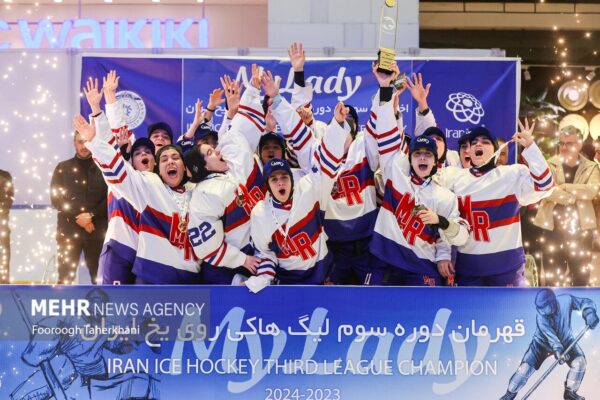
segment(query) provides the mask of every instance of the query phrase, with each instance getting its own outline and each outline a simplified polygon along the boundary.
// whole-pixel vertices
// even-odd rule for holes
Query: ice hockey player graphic
[[[41,335],[35,332],[21,355],[22,361],[37,369],[15,388],[10,395],[10,400],[30,400],[53,399],[60,400],[106,398],[121,400],[137,399],[156,400],[160,398],[157,385],[158,380],[151,375],[142,373],[111,373],[107,368],[105,351],[111,352],[113,357],[133,352],[138,341],[109,340],[109,335],[100,334],[93,338],[84,339],[83,335],[53,334]],[[82,318],[72,317],[48,317],[36,322],[36,325],[48,328],[73,328],[87,324],[93,327],[100,326],[102,317],[90,315]],[[96,287],[87,293],[86,298],[91,304],[108,302],[109,298],[106,292]],[[29,319],[19,295],[13,294],[22,316],[30,329],[32,323]],[[111,322],[106,322],[105,326],[109,326]]]
[[[527,381],[535,371],[539,369],[546,358],[552,355],[556,358],[559,364],[566,362],[570,369],[566,378],[563,398],[567,400],[586,400],[581,396],[577,394],[585,373],[586,365],[586,359],[582,350],[576,342],[582,335],[575,338],[571,328],[571,318],[573,311],[580,311],[588,329],[594,329],[598,324],[599,320],[594,302],[587,298],[583,298],[565,294],[556,296],[551,289],[542,289],[537,293],[535,301],[537,312],[536,322],[537,326],[535,333],[518,369],[509,381],[507,392],[499,400],[510,400],[515,399],[517,392],[524,387]]]

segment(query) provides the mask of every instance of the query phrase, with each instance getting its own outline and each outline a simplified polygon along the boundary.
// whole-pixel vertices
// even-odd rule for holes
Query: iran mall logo
[[[116,95],[117,99],[121,102],[123,109],[123,113],[125,125],[127,125],[130,130],[136,128],[142,124],[146,117],[146,107],[144,102],[140,95],[132,91],[123,90],[125,91],[119,91]]]
[[[473,124],[479,124],[482,118],[485,114],[484,110],[480,101],[472,95],[464,92],[459,92],[450,94],[446,103],[446,109],[452,112],[455,119],[460,122],[469,122]]]

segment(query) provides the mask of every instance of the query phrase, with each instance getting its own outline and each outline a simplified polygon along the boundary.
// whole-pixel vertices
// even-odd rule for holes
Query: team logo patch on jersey
[[[141,125],[146,116],[146,107],[142,98],[136,93],[132,91],[125,91],[119,91],[116,95],[117,99],[121,101],[125,122],[129,129],[134,129]]]
[[[469,122],[473,124],[479,124],[482,117],[486,114],[480,101],[472,95],[464,92],[459,92],[457,93],[451,93],[448,97],[446,104],[446,109],[452,112],[455,119],[460,122]]]

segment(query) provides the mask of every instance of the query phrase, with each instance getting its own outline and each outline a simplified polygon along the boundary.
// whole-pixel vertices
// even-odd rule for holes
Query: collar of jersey
[[[496,160],[494,156],[492,159],[485,164],[480,167],[472,167],[468,170],[473,176],[478,177],[485,175],[488,172],[492,170],[496,167]]]
[[[274,208],[286,210],[291,210],[292,204],[292,200],[291,198],[284,202],[280,202],[273,197],[272,198],[272,203]]]

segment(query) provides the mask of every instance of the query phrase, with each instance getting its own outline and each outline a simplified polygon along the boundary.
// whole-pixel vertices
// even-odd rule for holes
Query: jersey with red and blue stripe
[[[179,228],[187,225],[187,215],[182,215],[175,198],[179,197],[181,201],[190,197],[193,186],[184,186],[176,190],[167,187],[157,174],[149,172],[141,172],[134,170],[132,166],[124,160],[114,141],[110,143],[103,140],[101,134],[97,134],[92,141],[86,143],[109,188],[129,202],[140,215],[139,238],[136,258],[133,267],[133,273],[144,282],[152,284],[199,284],[199,263],[190,244],[187,230]],[[105,114],[94,118],[97,132],[105,132],[110,130]]]
[[[251,216],[251,235],[255,250],[255,256],[261,259],[257,275],[249,279],[246,284],[252,291],[257,291],[270,284],[276,275],[285,283],[319,284],[324,282],[331,260],[326,243],[328,238],[323,228],[323,217],[343,152],[343,144],[349,130],[347,124],[343,127],[333,120],[316,151],[319,155],[319,159],[315,161],[310,171],[293,185],[293,199],[283,204],[274,201],[270,194],[253,209]]]
[[[119,257],[133,265],[136,255],[138,246],[139,224],[139,214],[130,203],[113,190],[109,189],[107,198],[108,220],[108,225],[103,246],[103,254],[108,248],[118,253]],[[112,144],[115,144],[115,135],[118,134],[121,128],[126,128],[122,104],[118,101],[115,103],[106,103],[106,114],[111,131],[107,132],[97,132],[104,135],[103,139],[108,141]],[[107,268],[103,264],[106,259],[102,257],[99,262],[98,276],[97,279],[104,284],[113,284],[117,279],[111,279],[111,268]],[[136,141],[133,133],[129,130],[128,135],[130,143]]]
[[[228,166],[228,172],[211,174],[197,185],[193,193],[190,208],[189,235],[196,256],[212,266],[236,268],[244,264],[246,254],[251,253],[250,236],[250,215],[253,208],[264,196],[265,191],[261,169],[254,155],[265,126],[264,116],[260,105],[259,90],[249,86],[242,97],[238,113],[234,116],[230,129],[222,135],[217,147]]]
[[[495,167],[485,172],[473,168],[469,170],[455,167],[446,167],[440,183],[458,195],[461,216],[470,222],[471,230],[470,238],[465,245],[459,247],[456,264],[457,273],[468,276],[488,276],[516,270],[526,262],[522,243],[520,213],[520,207],[536,203],[549,196],[555,184],[547,163],[536,144],[532,144],[521,153],[529,166],[517,164]]]
[[[350,146],[348,152],[334,178],[335,182],[331,191],[324,217],[324,226],[329,239],[333,241],[352,241],[369,237],[372,233],[377,214],[377,206],[374,173],[378,165],[377,144],[360,131]],[[313,159],[319,162],[320,152],[314,150],[320,140],[314,137],[311,130],[305,125],[296,111],[288,102],[282,99],[280,103],[271,107],[271,111],[281,127],[289,147],[293,148],[301,168],[305,170],[312,165]],[[374,113],[367,126],[374,124]]]
[[[462,244],[468,239],[468,224],[459,214],[457,198],[452,192],[436,184],[431,178],[424,180],[410,174],[410,160],[403,150],[404,137],[394,116],[392,101],[377,107],[378,120],[376,129],[372,134],[378,143],[384,192],[381,208],[376,223],[370,247],[371,252],[379,259],[396,267],[419,274],[427,274],[438,276],[436,261],[451,260],[450,244]],[[424,223],[412,210],[416,204],[421,205],[452,222],[456,223],[460,232],[452,238],[446,237],[442,229]]]

